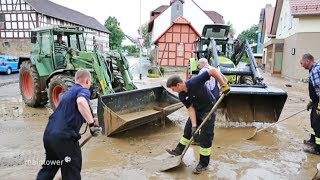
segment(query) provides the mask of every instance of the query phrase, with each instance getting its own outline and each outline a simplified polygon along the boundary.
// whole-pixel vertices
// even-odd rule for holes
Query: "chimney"
[[[184,1],[182,0],[172,0],[170,1],[171,9],[171,22],[174,22],[178,17],[183,16],[183,7]]]

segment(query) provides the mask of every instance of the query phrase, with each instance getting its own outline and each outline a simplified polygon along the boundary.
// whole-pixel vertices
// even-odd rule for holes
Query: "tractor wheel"
[[[114,77],[114,82],[113,80],[112,85],[116,91],[117,92],[125,91],[125,85],[124,80],[120,71],[117,65],[116,59],[112,59],[112,73]]]
[[[19,85],[21,94],[24,101],[26,105],[33,107],[42,106],[46,104],[47,102],[47,93],[42,91],[46,88],[41,88],[40,78],[36,68],[30,61],[23,61],[20,67],[19,76]]]
[[[74,82],[74,78],[70,76],[64,75],[56,75],[50,80],[48,92],[48,97],[50,105],[53,110],[55,110],[58,105],[60,97],[75,84]]]

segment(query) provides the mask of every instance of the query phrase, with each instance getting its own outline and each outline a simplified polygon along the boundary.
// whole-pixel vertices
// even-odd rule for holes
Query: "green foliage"
[[[163,76],[165,72],[165,69],[162,67],[160,67],[160,71]]]
[[[238,36],[238,39],[242,42],[244,42],[246,39],[250,44],[255,43],[257,43],[258,35],[256,32],[258,31],[258,25],[252,25],[249,29],[245,29],[247,30],[241,32]],[[256,52],[257,47],[255,47],[257,46],[253,47],[253,52]]]
[[[233,25],[229,20],[227,23],[228,26],[229,24],[230,28],[229,33],[234,35],[236,32],[236,31]]]
[[[257,42],[258,36],[258,34],[256,33],[258,30],[258,25],[252,25],[250,28],[243,31],[238,35],[238,39],[242,42],[245,42],[243,41],[248,40],[249,43]]]
[[[137,45],[126,45],[122,47],[123,51],[127,51],[129,53],[127,54],[132,54],[140,52],[139,51],[139,49],[135,46]]]
[[[112,50],[121,48],[122,39],[123,40],[125,35],[124,34],[120,27],[120,23],[115,17],[109,16],[107,20],[106,19],[105,24],[104,26],[111,32],[109,40],[110,47]]]
[[[148,69],[148,74],[152,74],[154,71],[154,69],[152,67]]]
[[[148,32],[148,23],[146,23],[141,26],[142,30],[142,37],[146,39],[145,40],[144,47],[146,48],[150,48],[151,46],[151,36]],[[137,31],[138,31],[139,35],[140,33],[140,26]]]

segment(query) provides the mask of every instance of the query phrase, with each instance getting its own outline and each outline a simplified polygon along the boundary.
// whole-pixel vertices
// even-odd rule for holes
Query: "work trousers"
[[[43,138],[44,146],[46,153],[46,160],[38,174],[37,180],[52,180],[60,167],[61,168],[62,180],[80,180],[81,178],[80,171],[81,173],[82,160],[81,149],[78,140],[68,138],[64,136],[59,134],[55,134],[45,133]],[[59,163],[57,166],[57,161]]]
[[[215,113],[212,113],[212,114],[208,120],[201,129],[200,132],[199,138],[200,148],[200,161],[199,163],[204,166],[208,166],[210,158],[212,148],[211,148],[214,135],[215,117]],[[187,143],[188,144],[192,136],[192,124],[190,118],[188,118],[184,130],[184,134],[179,143],[178,146],[183,148],[183,150]],[[197,119],[197,126],[199,126],[209,113],[198,113],[197,111],[196,115]]]
[[[318,103],[314,103],[310,114],[311,124],[312,131],[311,132],[311,138],[310,140],[316,144],[316,151],[320,152],[320,117],[316,112],[318,105]]]

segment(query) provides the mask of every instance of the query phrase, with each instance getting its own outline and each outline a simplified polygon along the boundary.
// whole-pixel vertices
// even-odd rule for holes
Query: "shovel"
[[[252,136],[246,139],[247,140],[252,140],[256,135],[256,134],[269,128],[270,127],[271,127],[284,121],[300,113],[305,111],[307,109],[304,109],[291,115],[277,122],[271,124],[264,128],[258,130],[256,127],[255,131]]]
[[[194,139],[194,137],[192,136],[189,142],[184,149],[181,155],[172,157],[173,158],[166,159],[165,161],[161,161],[162,163],[159,170],[161,171],[165,171],[171,169],[180,165],[183,158],[187,150],[193,141]],[[222,101],[225,96],[225,94],[222,94],[219,99],[211,110],[203,121],[200,125],[195,132],[196,135],[199,131],[207,121],[210,117],[213,112],[217,109],[219,105]]]

